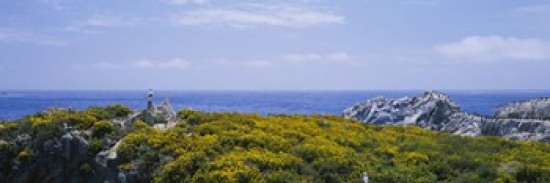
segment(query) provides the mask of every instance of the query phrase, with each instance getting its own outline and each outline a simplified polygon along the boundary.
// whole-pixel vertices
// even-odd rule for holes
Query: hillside
[[[83,111],[59,111],[39,114],[15,121],[0,124],[0,158],[1,182],[99,182],[116,179],[131,182],[343,182],[362,182],[363,172],[368,172],[371,182],[546,182],[550,181],[550,145],[536,142],[518,142],[495,137],[463,137],[411,127],[369,125],[335,116],[272,115],[264,116],[253,114],[219,113],[206,113],[188,110],[178,112],[176,126],[161,131],[139,120],[131,124],[120,123],[121,119],[130,114],[130,110],[120,105],[113,107],[93,108]],[[72,132],[62,132],[68,128],[73,128]]]

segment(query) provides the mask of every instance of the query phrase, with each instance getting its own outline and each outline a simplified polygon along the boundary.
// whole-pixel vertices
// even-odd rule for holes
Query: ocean
[[[424,91],[415,90],[413,91],[155,91],[155,102],[159,103],[165,98],[169,99],[175,110],[189,108],[211,112],[228,112],[274,114],[320,114],[341,115],[343,110],[355,104],[377,96],[382,96],[392,98],[397,98],[405,96],[415,96],[422,95]],[[146,105],[146,90],[142,91],[8,91],[0,93],[0,120],[7,120],[15,119],[42,111],[50,107],[58,107],[84,109],[93,106],[101,106],[118,103],[126,105],[133,109],[143,109]],[[550,91],[475,91],[466,90],[462,91],[443,91],[461,106],[462,110],[483,115],[493,115],[495,107],[502,104],[542,97],[550,97]]]

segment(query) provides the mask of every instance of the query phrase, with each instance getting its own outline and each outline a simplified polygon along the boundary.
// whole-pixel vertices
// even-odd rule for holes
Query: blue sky
[[[550,89],[550,1],[518,0],[347,0],[339,1],[317,0],[131,0],[0,0],[0,89],[80,89],[110,90],[151,88],[171,90],[373,90],[396,89]]]

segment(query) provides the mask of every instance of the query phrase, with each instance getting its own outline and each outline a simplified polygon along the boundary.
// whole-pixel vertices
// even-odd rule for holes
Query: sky
[[[142,90],[148,88],[164,90],[346,90],[473,89],[550,89],[550,1],[534,0],[355,0],[96,0],[0,0],[0,90]]]

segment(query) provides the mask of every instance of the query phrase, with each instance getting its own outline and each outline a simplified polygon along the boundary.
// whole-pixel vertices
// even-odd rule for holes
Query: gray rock
[[[485,117],[469,113],[461,112],[460,107],[445,94],[433,91],[427,92],[422,96],[410,98],[406,97],[399,99],[388,99],[380,97],[357,104],[345,110],[343,114],[345,118],[355,119],[361,122],[382,125],[413,125],[428,129],[465,136],[479,136],[483,135],[498,136],[519,140],[526,140],[543,141],[547,142],[550,137],[550,121],[539,120],[535,119],[505,119]]]
[[[437,92],[428,92],[422,97],[414,97],[412,98],[406,97],[396,100],[379,97],[356,105],[344,111],[344,117],[349,118],[353,118],[363,122],[367,122],[376,124],[393,125],[415,125],[423,127],[438,127],[439,126],[450,118],[452,114],[460,111],[459,106],[448,98],[445,94]]]
[[[162,102],[158,107],[157,105],[157,110],[160,111],[160,112],[165,119],[170,122],[170,121],[174,121],[176,118],[176,114],[168,99],[166,99],[162,101]]]
[[[176,113],[173,109],[168,99],[166,99],[159,105],[141,111],[137,111],[133,114],[125,121],[120,123],[123,128],[129,128],[135,121],[140,120],[147,123],[152,126],[156,124],[164,124],[163,128],[168,124],[176,122]]]
[[[66,134],[62,136],[61,140],[63,148],[63,150],[61,156],[66,160],[70,160],[71,158],[71,150],[72,142],[74,138],[73,137],[70,133],[66,133]]]
[[[529,119],[541,119],[550,120],[550,98],[541,98],[537,99],[520,102],[510,103],[505,105],[499,106],[496,111],[495,116],[498,118],[506,118]]]

